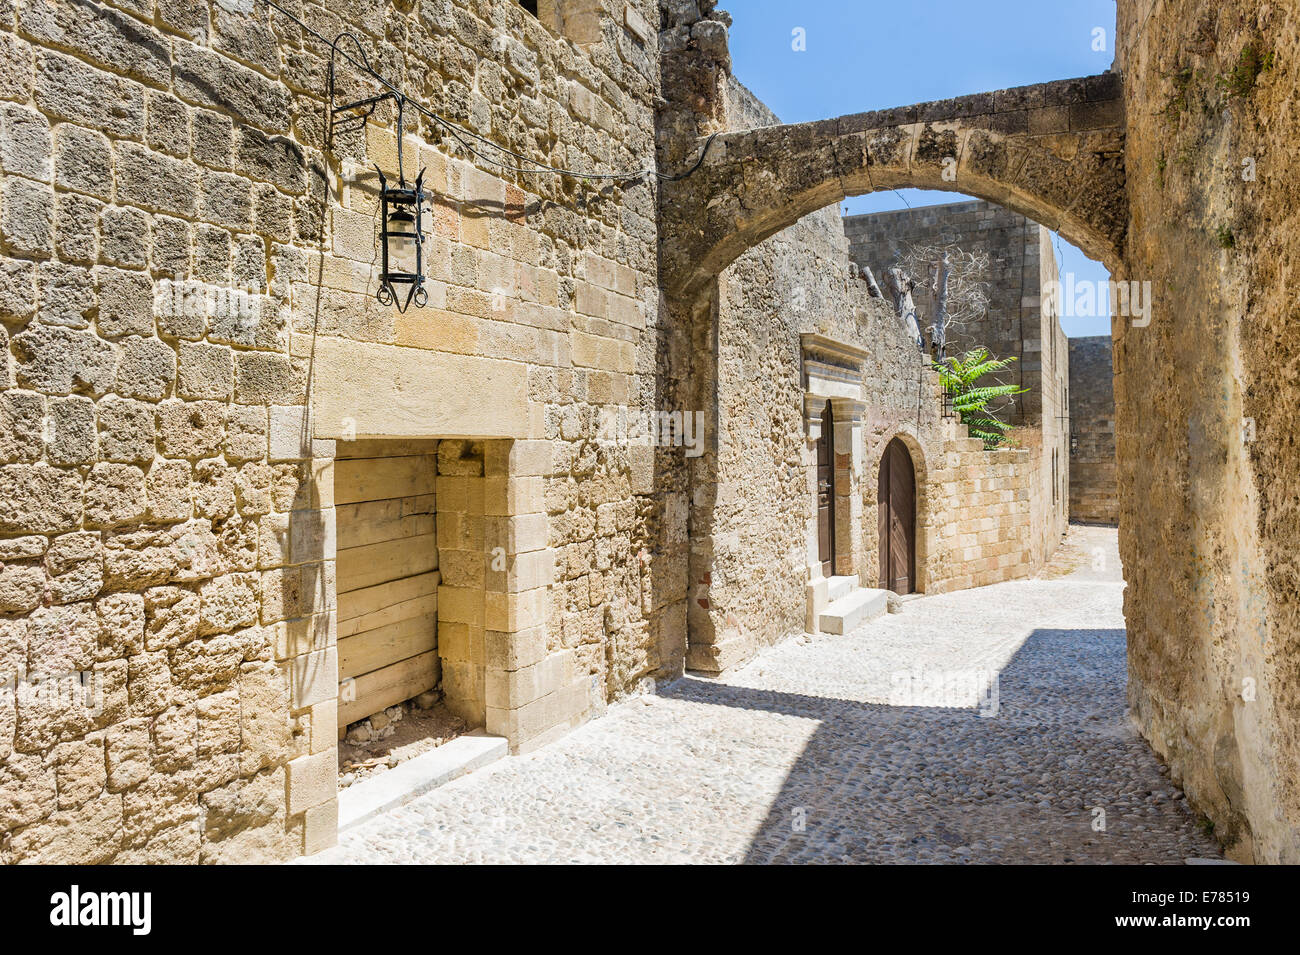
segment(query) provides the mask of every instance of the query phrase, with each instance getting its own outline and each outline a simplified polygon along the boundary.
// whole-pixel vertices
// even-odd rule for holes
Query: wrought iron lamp
[[[395,305],[399,312],[405,312],[412,303],[422,308],[428,301],[424,270],[425,261],[423,212],[427,195],[424,190],[422,169],[411,184],[405,178],[403,164],[404,144],[404,120],[407,97],[385,81],[371,68],[364,49],[354,35],[345,31],[331,45],[326,139],[332,143],[338,125],[354,131],[363,129],[378,105],[391,100],[396,107],[397,181],[392,185],[377,164],[375,169],[379,177],[381,269],[376,297],[383,306]],[[342,40],[349,40],[356,48],[362,72],[387,87],[378,93],[340,105],[336,104],[337,79],[335,59]]]
[[[945,420],[952,419],[957,417],[954,407],[954,397],[951,391],[945,386],[942,393],[942,406],[941,417]]]
[[[408,184],[400,174],[397,184],[391,185],[380,169],[376,166],[380,181],[381,245],[381,270],[376,297],[382,305],[396,305],[399,312],[405,312],[412,302],[418,307],[424,307],[428,298],[423,268],[424,259],[423,209],[425,198],[422,169],[412,184]],[[404,295],[397,290],[404,286],[406,290]]]

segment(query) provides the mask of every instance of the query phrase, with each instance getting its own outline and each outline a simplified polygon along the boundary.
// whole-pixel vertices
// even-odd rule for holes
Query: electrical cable
[[[401,104],[409,104],[421,114],[442,128],[468,152],[484,162],[504,170],[521,174],[552,174],[577,179],[631,182],[652,175],[659,181],[672,182],[683,180],[696,172],[702,165],[717,132],[711,134],[705,142],[695,163],[682,173],[666,174],[649,167],[625,172],[607,173],[585,172],[552,166],[501,145],[481,134],[446,119],[414,100],[372,68],[364,49],[355,35],[345,30],[332,42],[274,0],[265,0],[268,6],[287,18],[331,50],[331,79],[333,75],[333,58],[336,53],[385,88]],[[516,166],[484,154],[465,140],[466,136],[532,167]],[[361,57],[360,61],[339,47],[340,41],[346,38],[352,41]]]

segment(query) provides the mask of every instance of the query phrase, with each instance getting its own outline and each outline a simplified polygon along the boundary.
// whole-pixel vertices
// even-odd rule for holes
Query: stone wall
[[[807,474],[811,451],[805,427],[802,333],[817,332],[866,348],[872,328],[878,325],[885,335],[881,350],[900,338],[888,333],[898,324],[878,300],[869,299],[864,284],[849,275],[847,251],[837,224],[838,210],[834,206],[809,216],[741,256],[720,278],[717,313],[717,410],[716,489],[707,518],[710,531],[694,550],[688,667],[716,672],[736,664],[761,647],[805,629],[805,593],[809,570],[808,524],[814,507]],[[727,108],[735,129],[780,121],[734,77],[729,82]]]
[[[1070,515],[1072,520],[1094,523],[1115,524],[1118,520],[1118,491],[1116,481],[1115,442],[1115,415],[1111,337],[1107,335],[1069,339],[1070,386],[1069,391],[1071,439],[1069,481]]]
[[[997,357],[1016,357],[1014,365],[996,376],[996,381],[1028,388],[1028,392],[1008,400],[1002,411],[1006,420],[1018,425],[1034,420],[1041,410],[1041,338],[1037,333],[1040,287],[1040,234],[1047,230],[1025,217],[993,203],[978,200],[843,217],[843,223],[853,261],[872,271],[878,282],[884,283],[886,270],[914,245],[953,244],[965,250],[983,252],[990,257],[986,277],[989,305],[986,317],[948,327],[948,354],[955,355],[981,344]],[[929,274],[913,276],[919,283],[913,295],[926,334],[935,317],[935,302]]]
[[[1295,490],[1300,348],[1293,267],[1300,228],[1300,121],[1294,105],[1300,67],[1300,16],[1294,4],[1263,4],[1241,0],[1120,0],[1118,57],[1128,98],[1127,189],[1132,210],[1121,279],[1150,282],[1153,307],[1148,325],[1113,319],[1120,546],[1125,570],[1131,704],[1139,726],[1234,858],[1264,862],[1300,862],[1300,685],[1294,673],[1300,655],[1299,500]]]
[[[1034,545],[1031,503],[1038,474],[1031,451],[1020,449],[985,450],[981,440],[957,436],[946,443],[943,468],[933,481],[929,506],[935,552],[939,557],[928,572],[927,593],[938,593],[981,586],[1031,575],[1042,565],[1043,555]]]
[[[666,495],[654,481],[655,449],[598,440],[602,408],[655,408],[664,337],[658,314],[654,183],[644,180],[604,187],[557,176],[501,173],[407,111],[404,153],[408,175],[422,166],[433,197],[428,245],[429,307],[401,313],[376,304],[376,164],[392,177],[399,157],[391,102],[325,138],[328,47],[267,6],[179,1],[20,0],[0,4],[0,345],[0,680],[17,679],[0,700],[0,861],[197,861],[278,859],[327,846],[335,836],[337,656],[333,465],[336,442],[370,438],[439,439],[440,627],[445,689],[522,750],[568,729],[653,675],[679,671],[685,619],[682,575],[656,558]],[[350,30],[380,71],[428,107],[536,160],[587,170],[651,166],[658,72],[650,2],[553,3],[545,26],[508,0],[418,0],[401,6],[349,0],[291,7],[327,38]],[[37,672],[96,691],[73,704],[31,691]],[[342,99],[376,89],[340,62]]]

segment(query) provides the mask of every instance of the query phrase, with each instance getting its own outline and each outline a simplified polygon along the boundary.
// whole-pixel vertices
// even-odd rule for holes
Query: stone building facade
[[[210,862],[283,859],[329,846],[337,832],[337,738],[349,721],[436,686],[454,711],[526,753],[687,666],[718,671],[785,635],[818,624],[832,594],[814,529],[818,446],[833,451],[834,574],[867,591],[879,578],[877,492],[881,454],[897,438],[915,471],[915,589],[931,593],[1023,575],[1042,558],[1034,512],[1042,492],[1030,449],[986,453],[940,412],[937,386],[890,311],[853,279],[836,213],[817,213],[735,262],[703,322],[676,312],[661,275],[661,185],[639,169],[686,170],[673,151],[698,127],[776,120],[730,82],[683,110],[678,53],[726,54],[725,23],[688,5],[616,0],[549,0],[533,14],[512,0],[297,1],[283,11],[233,0],[17,0],[0,6],[0,548],[0,862]],[[377,169],[392,178],[400,162],[428,185],[427,306],[402,312],[377,302]],[[330,43],[347,31],[334,64],[339,102],[382,91],[353,62],[361,57],[428,110],[486,138],[468,141],[408,109],[400,143],[392,100],[364,120],[329,123]],[[504,168],[523,163],[630,174],[612,182]]]
[[[104,862],[283,858],[329,845],[336,832],[336,739],[358,696],[441,686],[449,705],[522,751],[564,732],[656,673],[681,671],[686,598],[657,542],[673,495],[654,481],[652,448],[598,441],[599,409],[655,407],[658,365],[667,350],[658,317],[653,181],[602,190],[560,176],[500,176],[408,113],[404,167],[423,170],[432,197],[427,308],[400,313],[376,302],[376,166],[393,176],[398,148],[392,103],[326,137],[330,46],[266,4],[26,0],[1,5],[0,338],[7,352],[0,406],[0,670],[10,682],[0,708],[0,860]],[[377,69],[441,115],[554,165],[599,169],[653,166],[656,67],[653,4],[554,3],[544,24],[515,3],[437,0],[399,6],[358,2],[291,5],[302,22],[329,39],[350,30]],[[429,622],[402,659],[355,662],[354,637],[382,617]],[[375,84],[339,60],[340,99],[375,93]]]
[[[1069,489],[1071,519],[1091,523],[1116,524],[1119,516],[1115,453],[1115,411],[1113,385],[1112,338],[1107,336],[1072,337],[1069,341],[1070,458]]]
[[[988,201],[979,200],[844,217],[843,223],[853,261],[883,281],[884,272],[912,247],[946,245],[988,255],[987,285],[988,307],[985,316],[949,327],[946,353],[955,356],[970,348],[984,345],[996,357],[1018,359],[1003,372],[989,376],[989,380],[1026,389],[1006,402],[998,413],[1017,428],[1012,439],[1031,454],[1035,488],[1032,509],[1035,552],[1041,559],[1051,555],[1068,525],[1070,476],[1069,433],[1069,347],[1060,323],[1060,304],[1053,290],[1059,272],[1049,230],[1020,214]],[[919,282],[913,294],[923,325],[932,324],[935,313],[934,294],[927,276],[912,276]]]

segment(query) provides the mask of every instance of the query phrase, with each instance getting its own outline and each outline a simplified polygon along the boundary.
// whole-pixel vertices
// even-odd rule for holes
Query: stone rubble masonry
[[[390,109],[323,142],[326,49],[276,13],[182,0],[19,0],[0,4],[0,448],[0,686],[22,673],[83,673],[98,695],[66,705],[13,688],[0,693],[0,862],[269,862],[319,850],[336,839],[337,632],[332,458],[340,439],[426,437],[477,450],[447,463],[438,481],[460,482],[437,531],[478,575],[442,587],[446,692],[522,752],[577,725],[670,664],[644,651],[681,612],[655,583],[663,496],[649,479],[644,448],[601,448],[593,441],[600,407],[650,405],[663,334],[658,314],[654,183],[598,193],[564,178],[502,175],[413,134],[401,146],[434,195],[427,248],[429,307],[402,315],[376,304],[375,165],[395,174],[398,145]],[[374,15],[373,4],[308,2],[300,15],[327,34],[350,30],[392,77],[415,77],[426,106],[538,159],[578,168],[642,168],[651,157],[658,76],[653,2],[554,0],[539,21],[506,0],[423,0]],[[382,378],[350,382],[338,357],[367,347]],[[366,85],[344,74],[345,96]]]
[[[1118,522],[1119,508],[1115,451],[1115,412],[1111,336],[1070,338],[1070,417],[1071,421],[1070,510],[1072,519],[1093,523],[1114,524]]]

